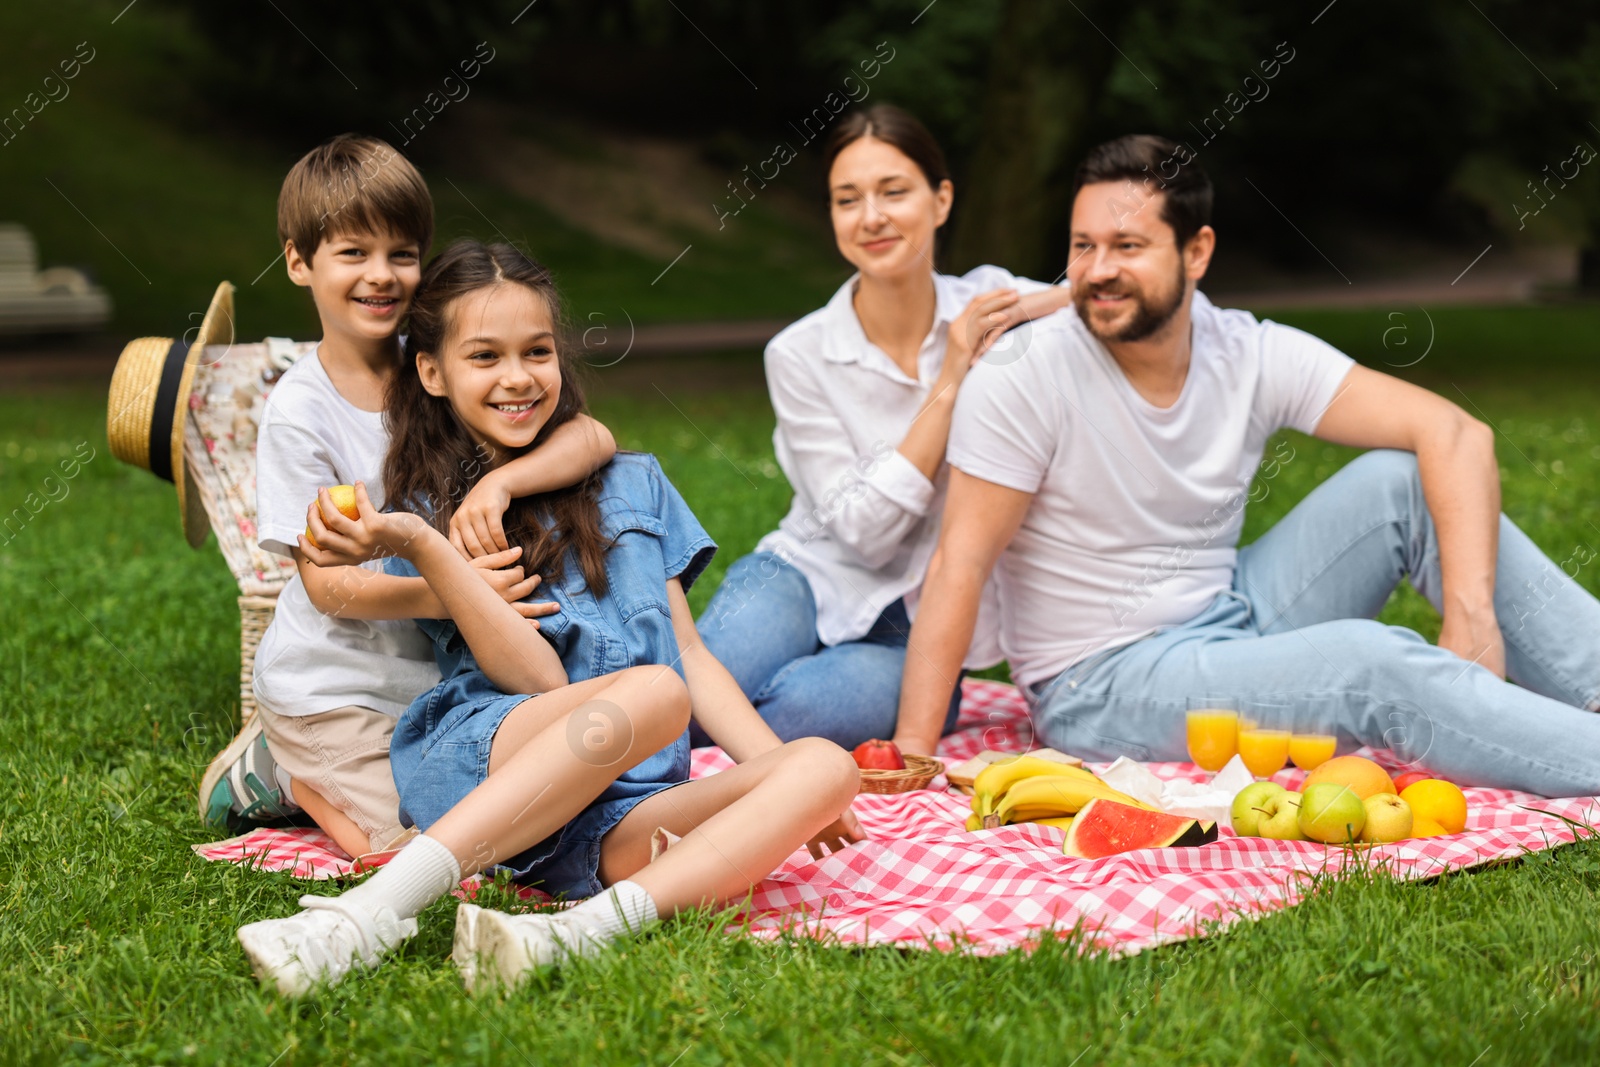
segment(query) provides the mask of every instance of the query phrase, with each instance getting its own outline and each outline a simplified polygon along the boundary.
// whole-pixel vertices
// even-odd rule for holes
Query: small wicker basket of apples
[[[893,794],[926,788],[944,769],[943,762],[935,758],[917,755],[904,756],[892,741],[872,739],[856,747],[853,756],[860,770],[861,792]]]

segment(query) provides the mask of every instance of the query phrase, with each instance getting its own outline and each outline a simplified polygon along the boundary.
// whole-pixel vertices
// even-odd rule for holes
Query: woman
[[[894,106],[880,105],[842,119],[826,146],[831,214],[838,251],[858,270],[824,307],[785,329],[766,348],[765,369],[777,421],[774,442],[778,460],[795,492],[790,512],[753,553],[734,563],[699,624],[702,638],[781,739],[821,736],[847,747],[894,733],[909,619],[937,538],[945,484],[944,458],[953,405],[969,368],[1010,327],[1068,305],[1067,289],[1018,278],[989,265],[957,278],[935,272],[936,235],[950,213],[954,191],[939,145],[915,118]],[[969,669],[999,662],[994,597],[990,588],[968,658]],[[944,730],[954,727],[961,692],[957,685]]]

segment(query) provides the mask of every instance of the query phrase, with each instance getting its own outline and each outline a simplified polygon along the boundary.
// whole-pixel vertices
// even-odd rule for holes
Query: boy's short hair
[[[278,201],[277,222],[280,247],[291,241],[301,256],[308,262],[323,239],[339,234],[389,232],[418,241],[419,255],[427,253],[434,229],[433,203],[423,177],[405,157],[381,139],[353,134],[341,134],[312,150],[299,160],[284,179]]]

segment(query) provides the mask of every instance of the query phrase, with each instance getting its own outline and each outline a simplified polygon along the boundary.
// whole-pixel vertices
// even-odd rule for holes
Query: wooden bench
[[[87,331],[103,327],[110,319],[112,307],[110,296],[75,268],[59,267],[39,271],[37,246],[28,230],[17,224],[0,224],[0,333],[17,335]]]

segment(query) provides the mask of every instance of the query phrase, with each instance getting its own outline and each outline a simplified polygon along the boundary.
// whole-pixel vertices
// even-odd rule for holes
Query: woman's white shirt
[[[944,362],[949,325],[978,293],[1009,287],[1028,294],[1048,287],[992,266],[981,266],[960,277],[935,274],[936,307],[933,325],[918,353],[916,380],[906,375],[886,353],[868,340],[852,305],[859,274],[848,280],[825,306],[779,332],[765,349],[765,371],[777,423],[773,438],[777,459],[795,493],[788,515],[758,546],[794,564],[809,581],[816,603],[819,640],[829,646],[863,637],[886,607],[902,597],[914,618],[917,597],[937,541],[948,473],[943,465],[932,481],[897,449],[927,398]],[[966,665],[975,669],[999,662],[997,598],[993,579],[986,587]]]

